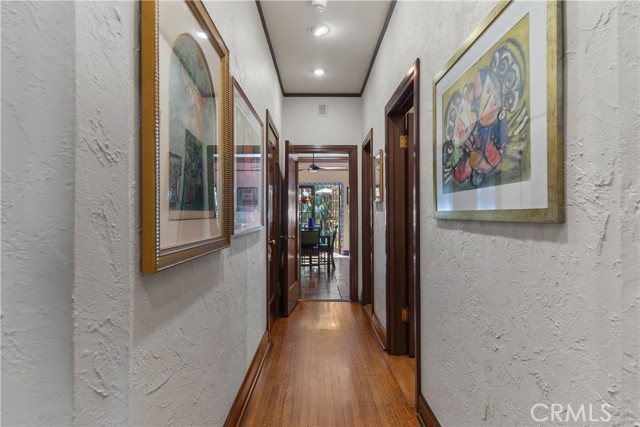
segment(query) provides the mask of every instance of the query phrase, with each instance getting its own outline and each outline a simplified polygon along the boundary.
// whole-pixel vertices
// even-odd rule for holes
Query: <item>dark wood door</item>
[[[362,292],[362,299],[361,303],[364,305],[373,304],[373,244],[374,240],[373,235],[373,209],[374,205],[373,198],[373,160],[371,155],[372,149],[372,131],[371,129],[364,141],[362,149],[362,235]]]
[[[285,156],[285,180],[284,191],[286,191],[286,196],[282,198],[283,202],[282,234],[281,238],[284,246],[284,257],[285,263],[284,267],[283,288],[285,294],[283,300],[286,305],[285,315],[289,315],[298,303],[301,293],[298,264],[298,218],[297,209],[298,165],[297,157],[293,152],[293,145],[288,141],[286,141]]]
[[[400,142],[402,136],[406,136],[406,124],[404,115],[389,117],[387,159],[386,165],[387,187],[386,197],[388,221],[387,226],[387,254],[388,282],[387,311],[388,353],[395,355],[408,354],[409,332],[408,324],[404,313],[407,309],[408,299],[407,291],[409,270],[407,270],[408,254],[407,232],[408,226],[407,219],[409,214],[407,210],[407,151]]]
[[[267,273],[268,291],[267,295],[268,303],[269,329],[271,329],[274,319],[279,316],[281,311],[279,294],[280,294],[280,273],[279,269],[280,263],[280,175],[278,157],[278,148],[279,144],[277,131],[270,121],[270,117],[267,112],[267,145],[266,149],[267,161],[267,265]]]

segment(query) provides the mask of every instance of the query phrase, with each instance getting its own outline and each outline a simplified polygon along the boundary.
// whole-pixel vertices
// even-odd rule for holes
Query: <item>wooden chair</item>
[[[336,240],[338,230],[338,226],[335,226],[331,237],[328,243],[321,243],[319,246],[319,252],[326,258],[327,268],[328,273],[330,269],[331,264],[335,270],[335,263],[333,254],[334,250],[335,238]]]
[[[320,265],[320,251],[319,247],[320,235],[320,231],[316,230],[302,230],[300,233],[300,246],[301,266],[307,266],[311,267]],[[306,256],[310,262],[306,263],[303,262]],[[313,257],[316,257],[316,264],[313,263]]]

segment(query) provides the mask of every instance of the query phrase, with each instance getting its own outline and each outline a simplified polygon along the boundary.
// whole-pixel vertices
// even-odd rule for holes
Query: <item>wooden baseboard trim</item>
[[[382,346],[383,350],[386,350],[387,344],[387,333],[385,329],[378,318],[374,311],[371,318],[372,325],[375,333],[379,341]]]
[[[265,361],[270,345],[268,337],[268,331],[265,332],[249,367],[224,424],[224,427],[235,427],[240,426],[250,398]]]
[[[423,427],[441,427],[441,425],[422,394],[420,393],[418,397],[417,408],[416,406],[418,419]]]

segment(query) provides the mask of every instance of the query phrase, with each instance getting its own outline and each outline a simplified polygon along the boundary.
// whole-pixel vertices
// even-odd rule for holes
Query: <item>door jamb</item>
[[[312,152],[317,154],[328,153],[342,153],[349,154],[349,182],[350,194],[349,211],[350,231],[349,235],[350,239],[350,301],[358,301],[358,237],[359,233],[358,226],[358,170],[357,165],[358,145],[293,145],[294,153],[301,153]]]

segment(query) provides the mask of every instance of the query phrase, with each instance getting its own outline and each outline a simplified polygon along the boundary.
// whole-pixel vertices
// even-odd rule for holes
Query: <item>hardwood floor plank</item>
[[[418,426],[414,410],[409,406],[388,365],[385,355],[375,338],[366,315],[357,303],[321,301],[300,302],[289,318],[277,319],[270,334],[272,347],[247,409],[243,422],[245,426],[293,426],[297,427],[330,426]]]

